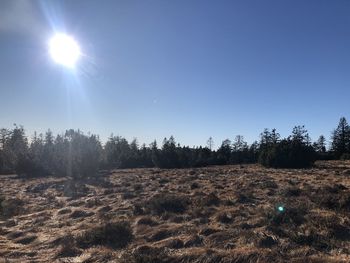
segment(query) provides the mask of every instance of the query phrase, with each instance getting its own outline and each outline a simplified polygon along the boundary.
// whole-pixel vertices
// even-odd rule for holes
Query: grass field
[[[160,262],[341,262],[350,262],[350,162],[331,161],[316,163],[315,168],[306,170],[267,169],[257,165],[243,165],[171,170],[151,169],[129,169],[103,173],[96,179],[79,180],[73,181],[68,178],[19,178],[14,175],[0,176],[1,193],[0,228],[0,262]]]

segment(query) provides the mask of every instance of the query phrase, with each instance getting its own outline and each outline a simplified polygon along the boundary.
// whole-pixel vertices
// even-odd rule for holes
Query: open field
[[[0,225],[0,262],[204,262],[350,262],[350,162],[318,162],[316,167],[308,170],[266,169],[257,165],[227,166],[190,169],[163,170],[159,169],[140,169],[118,170],[110,174],[101,174],[100,178],[74,182],[68,178],[41,178],[25,179],[14,176],[0,176],[2,201]],[[278,206],[284,207],[284,211],[278,212]]]

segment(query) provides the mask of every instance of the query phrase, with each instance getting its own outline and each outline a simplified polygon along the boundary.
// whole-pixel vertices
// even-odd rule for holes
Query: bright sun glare
[[[57,33],[59,34],[56,34],[50,39],[49,44],[49,52],[53,60],[57,63],[70,68],[74,68],[76,63],[81,55],[80,47],[79,46],[77,42],[71,36],[61,33]]]

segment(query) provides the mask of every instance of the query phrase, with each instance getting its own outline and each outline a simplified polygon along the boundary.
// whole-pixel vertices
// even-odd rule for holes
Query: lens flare
[[[57,63],[69,68],[74,68],[77,62],[81,55],[81,51],[80,48],[78,44],[74,39],[74,38],[68,35],[61,33],[57,33],[59,34],[56,34],[50,39],[49,44],[49,52],[53,60]]]
[[[282,212],[286,209],[282,206],[278,206],[278,208],[277,208],[279,212]]]

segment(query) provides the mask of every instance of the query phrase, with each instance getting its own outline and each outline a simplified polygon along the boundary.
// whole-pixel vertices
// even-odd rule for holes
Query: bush
[[[101,245],[108,246],[114,248],[123,248],[127,246],[133,239],[133,235],[131,227],[128,222],[121,221],[121,222],[108,223],[104,225],[92,228],[93,229],[88,230],[81,235],[77,237],[77,244],[82,248],[88,248],[92,246]]]

